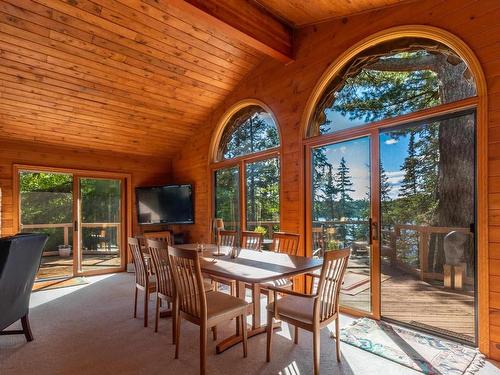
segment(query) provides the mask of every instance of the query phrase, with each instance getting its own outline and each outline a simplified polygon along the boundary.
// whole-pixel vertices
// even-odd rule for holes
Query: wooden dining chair
[[[232,247],[237,245],[237,230],[222,230],[219,232],[220,238],[220,246],[225,246]],[[231,295],[234,296],[236,295],[236,281],[222,277],[215,276],[211,276],[211,278],[215,284],[214,286],[216,291],[218,291],[218,284],[223,284],[229,286]]]
[[[237,231],[235,230],[221,230],[220,233],[220,245],[223,246],[230,246],[228,247],[236,246],[237,244],[236,237],[237,239]]]
[[[143,249],[147,248],[146,238],[141,234],[133,236],[138,240],[141,249]]]
[[[314,294],[304,294],[277,287],[269,287],[273,292],[275,301],[267,306],[267,340],[266,361],[270,361],[271,352],[272,328],[273,317],[295,326],[294,343],[298,344],[298,327],[313,333],[314,375],[319,374],[320,364],[320,330],[335,320],[335,333],[337,361],[340,361],[339,316],[339,295],[350,253],[348,249],[325,252],[317,289]],[[283,298],[277,299],[277,292],[285,294]]]
[[[295,256],[298,254],[298,250],[300,239],[300,235],[296,234],[281,232],[275,232],[273,235],[273,240],[271,250],[273,251]],[[269,293],[268,286],[293,289],[293,280],[288,278],[284,278],[268,282],[261,285],[261,292],[268,295],[268,302],[271,303],[272,301],[272,293]]]
[[[300,239],[300,235],[296,234],[281,232],[274,232],[273,235],[273,241],[271,246],[271,250],[276,252],[285,253],[289,255],[297,255],[299,246]]]
[[[175,345],[175,324],[178,313],[174,283],[170,266],[168,262],[168,246],[166,241],[160,241],[151,239],[147,239],[147,244],[152,261],[157,288],[156,289],[155,332],[157,332],[159,323],[160,313],[161,301],[166,301],[171,312],[172,318],[172,340]],[[212,280],[204,277],[204,288],[206,292],[213,290]],[[214,341],[216,338],[216,332],[214,329]]]
[[[157,286],[156,291],[155,329],[155,332],[158,332],[158,326],[160,314],[160,306],[162,301],[166,301],[172,313],[172,333],[173,343],[175,343],[175,337],[176,307],[175,292],[173,280],[168,262],[168,246],[166,241],[160,241],[151,239],[147,239],[147,245],[152,261],[153,268]]]
[[[258,232],[247,231],[243,231],[241,237],[241,247],[247,249],[256,250],[261,251],[261,249],[263,241],[263,234]]]
[[[139,244],[138,239],[130,237],[128,239],[128,245],[132,254],[135,271],[135,287],[134,310],[134,318],[137,318],[137,308],[138,290],[144,291],[144,327],[148,327],[148,315],[149,295],[155,292],[156,288],[156,283],[148,271],[148,267],[145,260],[144,255]]]
[[[240,329],[243,335],[243,355],[247,358],[247,331],[246,322],[248,305],[244,300],[216,291],[205,293],[203,279],[198,252],[170,247],[168,251],[169,259],[178,300],[179,316],[176,322],[176,345],[175,358],[179,358],[180,336],[180,330],[182,318],[200,326],[200,374],[205,374],[206,362],[207,329],[225,321],[235,318],[240,318]]]
[[[143,234],[144,238],[147,239],[154,239],[154,240],[166,242],[167,246],[172,246],[173,244],[172,235],[170,231],[161,231],[159,232],[147,232]]]

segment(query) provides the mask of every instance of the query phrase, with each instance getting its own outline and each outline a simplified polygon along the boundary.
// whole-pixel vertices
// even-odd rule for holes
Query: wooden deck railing
[[[54,224],[21,224],[19,229],[23,230],[30,229],[30,230],[37,229],[46,229],[63,228],[63,245],[71,245],[69,242],[69,234],[73,229],[73,223],[56,223]],[[117,235],[116,234],[118,248],[120,243],[121,235],[121,223],[81,223],[81,228],[98,228],[102,229],[115,228]],[[50,255],[55,252],[51,251],[47,251],[43,253],[46,255]]]
[[[473,236],[473,234],[469,228],[457,227],[445,227],[429,226],[415,225],[395,224],[392,230],[382,230],[382,247],[384,247],[384,239],[389,238],[389,243],[385,245],[386,247],[386,254],[389,258],[391,263],[392,264],[407,271],[418,275],[422,280],[426,279],[443,280],[443,273],[429,272],[429,267],[428,260],[430,240],[433,234],[447,234],[454,231],[466,234],[466,235]],[[416,233],[418,244],[419,268],[413,268],[398,259],[396,249],[397,251],[397,239],[402,236],[402,231],[411,231]]]
[[[472,236],[473,234],[469,228],[457,227],[448,227],[396,224],[390,229],[382,229],[381,254],[389,258],[391,265],[424,279],[443,280],[443,273],[429,272],[429,267],[428,260],[430,240],[433,234],[446,234],[455,231],[463,233]],[[364,220],[358,220],[340,221],[313,221],[313,254],[320,255],[323,251],[327,250],[328,241],[335,239],[335,233],[328,230],[337,227],[340,225],[368,225],[368,221]],[[397,240],[402,237],[404,231],[410,231],[414,232],[418,243],[418,251],[419,267],[414,267],[400,260],[397,253]],[[369,249],[368,240],[364,246]]]
[[[275,226],[279,226],[280,222],[278,221],[247,221],[247,227],[260,227],[258,226],[265,228],[266,232],[265,238],[272,238],[274,232],[274,228]],[[239,222],[228,222],[224,222],[226,228],[236,228],[239,224]]]

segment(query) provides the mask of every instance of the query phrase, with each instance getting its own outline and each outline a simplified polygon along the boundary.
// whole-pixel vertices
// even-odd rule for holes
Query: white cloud
[[[390,145],[398,143],[399,141],[396,139],[391,138],[391,139],[386,140],[384,143],[388,145]]]
[[[386,172],[386,175],[388,179],[388,182],[392,185],[397,185],[401,183],[404,177],[404,171],[394,171],[390,172]]]

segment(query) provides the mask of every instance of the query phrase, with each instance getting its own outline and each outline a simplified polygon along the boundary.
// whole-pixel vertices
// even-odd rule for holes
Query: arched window
[[[433,107],[471,97],[476,95],[475,83],[465,62],[452,50],[443,44],[425,38],[402,38],[379,44],[365,50],[354,58],[331,80],[321,96],[310,123],[308,135],[315,136],[339,131]]]
[[[310,163],[308,167],[311,178],[308,203],[310,219],[308,224],[309,242],[313,255],[321,256],[325,251],[348,247],[352,253],[341,296],[341,304],[348,308],[431,329],[470,341],[475,341],[475,226],[475,129],[476,83],[467,63],[452,49],[445,44],[424,38],[402,37],[373,45],[355,55],[335,72],[323,85],[310,116],[306,142]],[[438,316],[452,307],[468,318],[444,323],[431,320],[428,316]],[[412,293],[415,304],[397,302],[404,294]],[[452,292],[443,299],[440,289],[458,287],[461,292]],[[381,295],[372,292],[376,280]],[[411,318],[404,314],[412,310]]]
[[[269,111],[259,104],[251,103],[230,112],[223,126],[222,134],[218,143],[215,155],[215,159],[212,165],[214,180],[214,217],[222,218],[225,224],[225,228],[238,231],[245,230],[262,232],[265,238],[270,239],[273,232],[280,229],[280,170],[279,147],[280,143],[279,132],[275,119]]]
[[[274,120],[270,114],[264,109],[257,105],[250,105],[241,109],[234,114],[227,123],[221,138],[218,153],[218,161],[229,159],[275,148],[279,146],[279,139],[278,130]]]

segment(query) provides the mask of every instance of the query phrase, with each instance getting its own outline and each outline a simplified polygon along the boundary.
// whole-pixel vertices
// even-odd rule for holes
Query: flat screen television
[[[139,225],[156,224],[194,224],[193,197],[193,187],[189,184],[171,185],[147,187],[140,187],[136,188],[136,197],[138,220]]]

